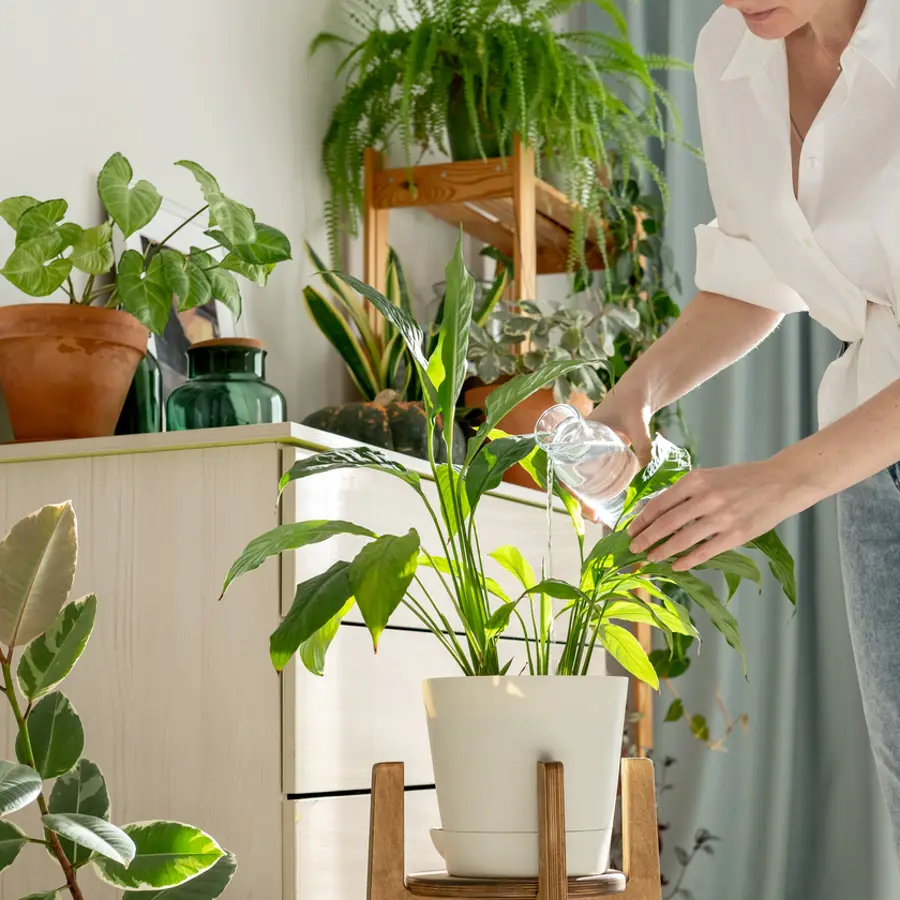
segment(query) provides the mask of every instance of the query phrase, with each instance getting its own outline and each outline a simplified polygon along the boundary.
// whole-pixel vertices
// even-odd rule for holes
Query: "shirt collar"
[[[856,30],[847,49],[864,58],[876,68],[894,88],[900,81],[900,7],[897,0],[867,0],[867,4]],[[782,41],[760,39],[747,29],[744,34],[732,58],[722,74],[721,80],[727,81],[749,76],[759,69],[764,67],[779,49]]]

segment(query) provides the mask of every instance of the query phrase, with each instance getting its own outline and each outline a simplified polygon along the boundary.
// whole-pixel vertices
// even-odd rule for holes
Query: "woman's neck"
[[[866,0],[828,0],[817,15],[810,22],[809,27],[814,37],[827,53],[838,59],[847,47],[859,22],[866,5]]]

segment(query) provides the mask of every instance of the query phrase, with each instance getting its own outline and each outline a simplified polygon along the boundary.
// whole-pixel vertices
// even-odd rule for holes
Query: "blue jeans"
[[[895,842],[900,857],[900,467],[900,463],[845,491],[838,499],[838,527],[843,578],[851,637],[867,724],[879,779],[893,826]]]

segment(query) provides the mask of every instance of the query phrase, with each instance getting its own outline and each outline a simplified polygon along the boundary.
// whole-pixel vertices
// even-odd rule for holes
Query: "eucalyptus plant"
[[[70,502],[44,507],[15,524],[0,544],[0,661],[2,692],[16,726],[15,761],[0,760],[0,871],[9,868],[30,844],[50,854],[59,865],[61,882],[24,900],[56,900],[65,891],[75,900],[85,900],[80,878],[88,866],[106,884],[123,891],[126,900],[170,897],[212,900],[224,892],[236,869],[236,859],[200,828],[171,821],[145,821],[119,827],[110,822],[110,798],[100,766],[83,755],[85,737],[82,723],[71,702],[58,688],[79,660],[93,629],[98,603],[94,594],[67,603],[75,574],[77,551],[76,517]],[[33,804],[37,805],[43,829],[32,835],[7,817]],[[180,892],[178,886],[190,881],[190,892]]]
[[[592,0],[612,23],[609,31],[558,29],[557,23],[581,1],[577,0],[345,0],[355,37],[322,32],[312,46],[337,45],[347,52],[337,71],[348,81],[323,139],[323,164],[333,192],[327,210],[333,258],[337,258],[339,230],[356,233],[363,201],[363,159],[366,148],[402,147],[407,167],[425,150],[447,151],[446,134],[469,134],[477,156],[510,156],[516,136],[540,152],[568,183],[568,194],[588,210],[597,213],[607,190],[595,172],[610,170],[612,155],[643,164],[665,192],[664,178],[647,154],[647,140],[668,138],[667,121],[677,124],[679,114],[652,75],[655,69],[686,66],[680,61],[656,55],[641,56],[629,41],[626,19],[615,0]],[[579,216],[572,251],[582,253],[585,221]]]
[[[495,389],[486,402],[486,420],[468,442],[462,465],[438,464],[432,454],[428,464],[437,499],[418,474],[380,451],[366,446],[321,452],[298,462],[280,479],[281,491],[294,482],[338,469],[371,468],[397,480],[399,489],[412,491],[424,505],[437,533],[437,546],[423,546],[419,532],[378,535],[368,528],[346,521],[315,520],[281,525],[252,540],[229,570],[222,590],[272,556],[342,534],[361,536],[369,540],[352,561],[342,560],[297,586],[291,610],[271,636],[270,655],[276,669],[281,670],[297,652],[307,669],[321,675],[327,650],[348,610],[358,605],[376,648],[383,631],[401,603],[435,636],[465,675],[505,675],[511,668],[499,640],[515,622],[526,636],[527,671],[535,675],[585,675],[598,642],[633,675],[657,687],[658,677],[639,641],[620,623],[649,622],[672,641],[674,635],[698,636],[686,607],[668,597],[660,586],[679,585],[724,635],[729,644],[743,654],[738,622],[708,583],[693,573],[676,571],[670,561],[648,563],[645,553],[633,554],[625,527],[645,499],[678,480],[690,467],[689,455],[659,437],[652,464],[634,478],[618,528],[585,552],[585,531],[578,503],[547,470],[547,458],[531,436],[508,436],[497,430],[501,419],[532,392],[583,365],[580,360],[553,360],[530,374],[518,375]],[[495,548],[488,556],[518,579],[522,593],[510,596],[487,573],[475,515],[483,495],[499,486],[504,471],[519,462],[566,504],[574,526],[582,562],[579,580],[572,584],[542,571],[540,578],[516,546]],[[448,266],[443,325],[435,352],[426,359],[424,333],[414,320],[380,293],[347,274],[335,275],[369,300],[403,336],[423,387],[431,448],[436,434],[452,460],[456,404],[465,376],[475,283],[464,265],[461,240]],[[734,551],[719,555],[701,568],[724,571],[731,595],[743,578],[761,582],[761,572],[750,556]],[[751,543],[767,555],[788,596],[794,601],[793,561],[773,531]],[[436,571],[444,600],[436,598],[418,575],[424,568]],[[551,653],[562,629],[566,632],[558,653]]]
[[[237,319],[241,315],[242,299],[235,273],[262,287],[277,264],[291,258],[290,242],[279,230],[256,220],[254,211],[224,194],[215,178],[197,163],[183,159],[175,164],[194,174],[205,203],[158,244],[150,244],[143,252],[125,248],[117,262],[113,239],[113,225],[126,239],[149,224],[159,211],[163,199],[155,186],[141,179],[132,186],[133,170],[125,156],[115,152],[105,163],[97,179],[97,191],[108,218],[99,225],[87,228],[65,220],[69,205],[64,199],[38,200],[30,196],[14,196],[0,202],[0,215],[16,233],[15,247],[0,272],[17,288],[31,297],[48,297],[60,289],[69,303],[123,309],[157,334],[163,332],[174,302],[178,312],[198,307],[215,298],[227,306]],[[204,248],[192,247],[187,255],[166,245],[184,226],[206,213],[210,243]],[[72,278],[73,271],[87,275],[82,289],[77,291]]]

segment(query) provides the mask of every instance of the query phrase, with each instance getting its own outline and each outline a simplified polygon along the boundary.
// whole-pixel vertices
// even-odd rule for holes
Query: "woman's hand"
[[[588,418],[607,426],[615,432],[627,443],[631,445],[642,466],[647,464],[650,459],[652,443],[649,426],[652,410],[650,402],[641,394],[625,391],[620,384],[611,390],[595,408]]]
[[[791,479],[787,468],[777,457],[768,461],[697,470],[685,476],[670,488],[650,502],[627,528],[632,537],[631,550],[642,553],[652,547],[647,557],[651,561],[659,561],[683,554],[672,567],[677,571],[687,571],[728,550],[738,547],[763,534],[809,505],[800,495],[797,479]]]

